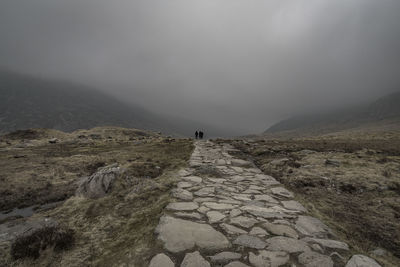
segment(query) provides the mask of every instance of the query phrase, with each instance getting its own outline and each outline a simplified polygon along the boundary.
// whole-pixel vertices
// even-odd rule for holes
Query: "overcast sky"
[[[42,76],[80,82],[97,87],[130,102],[138,103],[156,112],[192,118],[248,133],[264,131],[271,124],[292,115],[309,111],[364,102],[400,89],[400,0],[149,0],[0,0],[0,67]]]

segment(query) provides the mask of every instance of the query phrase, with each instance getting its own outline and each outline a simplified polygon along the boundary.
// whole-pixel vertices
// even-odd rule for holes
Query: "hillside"
[[[145,129],[159,131],[169,134],[185,136],[191,135],[194,130],[198,128],[206,129],[209,136],[226,135],[225,131],[217,129],[209,125],[182,119],[178,119],[152,113],[151,110],[125,103],[100,91],[80,85],[66,82],[46,80],[0,70],[0,134],[28,128],[47,128],[70,132],[79,129],[87,129],[99,126],[114,126]]]
[[[314,114],[299,115],[277,123],[264,132],[266,134],[304,135],[324,134],[346,130],[355,129],[359,129],[379,127],[379,128],[389,126],[400,125],[400,96],[400,92],[397,92],[390,95],[383,97],[376,101],[370,104],[354,108],[350,108],[337,111]]]

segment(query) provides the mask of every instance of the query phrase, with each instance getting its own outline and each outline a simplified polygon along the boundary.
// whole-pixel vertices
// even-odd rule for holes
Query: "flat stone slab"
[[[227,233],[232,235],[237,234],[247,234],[247,231],[244,230],[229,224],[223,223],[220,225],[222,229],[224,229]]]
[[[282,187],[273,187],[275,188],[271,188],[271,192],[276,195],[288,198],[292,198],[294,197],[293,193]]]
[[[178,188],[184,188],[182,189],[186,188],[189,188],[193,186],[191,183],[187,182],[179,182],[177,185]]]
[[[217,254],[213,256],[211,256],[209,257],[211,261],[211,262],[216,263],[226,263],[230,261],[238,260],[243,256],[239,253],[229,252],[222,252]]]
[[[231,164],[232,166],[241,167],[247,167],[249,168],[253,166],[253,164],[251,162],[239,159],[233,159],[231,160]]]
[[[249,233],[249,235],[254,235],[264,237],[262,236],[267,236],[268,234],[268,232],[263,229],[259,227],[253,227]]]
[[[175,203],[171,203],[165,208],[169,210],[180,211],[190,211],[198,209],[199,207],[198,203],[194,202],[173,202]]]
[[[310,249],[306,242],[299,240],[287,237],[280,236],[276,236],[268,239],[266,241],[268,245],[267,246],[267,250],[274,251],[284,251],[290,253],[306,252],[310,250]]]
[[[257,255],[251,252],[249,254],[249,260],[252,265],[256,267],[278,267],[286,264],[289,260],[289,255],[287,252],[279,251],[267,251],[263,250],[258,252],[260,253]]]
[[[308,236],[317,237],[326,237],[327,235],[332,233],[331,229],[326,225],[316,218],[308,216],[299,216],[297,221],[296,222],[295,227],[298,231],[304,235]]]
[[[306,238],[300,239],[308,243],[315,243],[322,246],[323,247],[331,249],[348,250],[349,250],[349,246],[345,243],[340,241],[327,239],[309,238],[308,237]]]
[[[156,233],[158,233],[158,237],[164,244],[164,248],[169,251],[175,253],[192,249],[196,246],[205,250],[221,250],[229,247],[230,243],[226,237],[221,233],[215,230],[214,228],[207,224],[203,224],[185,220],[174,218],[170,216],[162,216],[160,222],[156,229]]]
[[[189,191],[186,190],[182,188],[177,188],[172,191],[172,195],[176,198],[183,200],[190,201],[193,199],[193,194]]]
[[[257,249],[261,249],[265,248],[266,244],[266,243],[259,238],[254,236],[246,235],[240,235],[240,236],[236,238],[233,242],[233,244],[246,247]]]
[[[181,267],[195,267],[193,266],[200,267],[210,267],[210,263],[205,260],[200,254],[197,250],[196,252],[191,253],[187,253],[181,264]]]
[[[230,224],[231,224],[243,227],[244,228],[251,228],[254,224],[258,223],[258,221],[252,218],[247,217],[243,216],[238,216],[230,219]]]
[[[203,205],[211,209],[218,210],[230,210],[234,209],[234,206],[230,204],[219,203],[213,202],[204,202]]]
[[[299,255],[298,259],[300,263],[307,267],[333,267],[334,263],[332,259],[328,256],[323,255],[316,252],[311,251],[307,251]]]
[[[268,219],[275,218],[281,219],[284,218],[289,218],[293,217],[293,215],[282,212],[282,209],[278,209],[273,207],[267,207],[269,208],[251,205],[247,205],[240,208],[241,210],[249,213],[255,216],[257,216]]]
[[[203,179],[201,177],[195,176],[186,176],[188,177],[183,177],[183,180],[194,183],[202,183]]]
[[[284,236],[293,238],[298,239],[298,233],[291,227],[287,225],[277,224],[269,223],[267,222],[262,225],[268,232],[274,234],[272,235]]]
[[[202,215],[200,213],[196,212],[190,212],[192,213],[186,212],[175,212],[177,213],[173,213],[177,216],[182,218],[191,219],[201,220],[202,219]]]
[[[254,196],[254,200],[259,201],[264,201],[269,203],[273,203],[275,204],[280,203],[277,200],[270,196],[265,194],[261,195],[256,195]]]
[[[207,216],[209,221],[211,224],[219,222],[225,218],[227,216],[217,211],[210,211],[206,213]]]
[[[373,259],[363,255],[353,255],[352,257],[347,263],[345,267],[381,267],[381,265],[380,265]]]
[[[233,261],[235,262],[232,262],[224,266],[225,267],[251,267],[243,263],[238,261]]]
[[[151,261],[150,262],[149,267],[172,267],[176,266],[174,264],[169,257],[164,254],[160,253],[153,257]]]
[[[296,210],[301,212],[305,212],[307,211],[304,206],[299,203],[299,202],[292,200],[288,201],[283,201],[281,202],[284,207],[284,208],[292,210]]]

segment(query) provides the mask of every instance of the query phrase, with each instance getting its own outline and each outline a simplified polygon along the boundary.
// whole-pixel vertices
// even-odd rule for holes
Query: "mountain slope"
[[[50,128],[69,132],[78,129],[100,126],[117,126],[160,131],[170,134],[179,135],[191,135],[196,128],[206,128],[209,134],[214,136],[225,135],[225,132],[210,126],[186,120],[172,118],[155,114],[143,108],[124,103],[104,93],[85,86],[65,82],[44,80],[28,76],[4,71],[0,71],[0,134],[20,129],[35,128]]]
[[[400,92],[397,92],[381,98],[371,104],[353,108],[344,109],[339,111],[314,114],[301,115],[290,118],[277,123],[264,132],[267,134],[283,133],[312,134],[322,134],[331,132],[344,130],[376,124],[382,125],[386,122],[390,123],[400,121]]]

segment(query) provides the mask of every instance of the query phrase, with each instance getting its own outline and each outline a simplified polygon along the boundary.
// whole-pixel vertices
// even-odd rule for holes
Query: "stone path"
[[[249,266],[259,267],[296,266],[319,267],[341,266],[354,267],[371,267],[380,266],[375,260],[362,255],[350,255],[348,244],[336,240],[330,228],[316,218],[308,216],[305,208],[298,202],[293,200],[294,194],[285,189],[274,177],[265,175],[250,162],[234,158],[228,152],[234,150],[230,145],[217,145],[209,141],[198,141],[190,160],[190,167],[179,172],[181,180],[173,191],[176,202],[169,204],[156,230],[156,234],[163,245],[164,251],[154,256],[150,263],[150,267],[181,266],[207,267],[214,266],[236,267]],[[195,176],[194,172],[204,174]],[[346,261],[351,256],[350,260]]]

